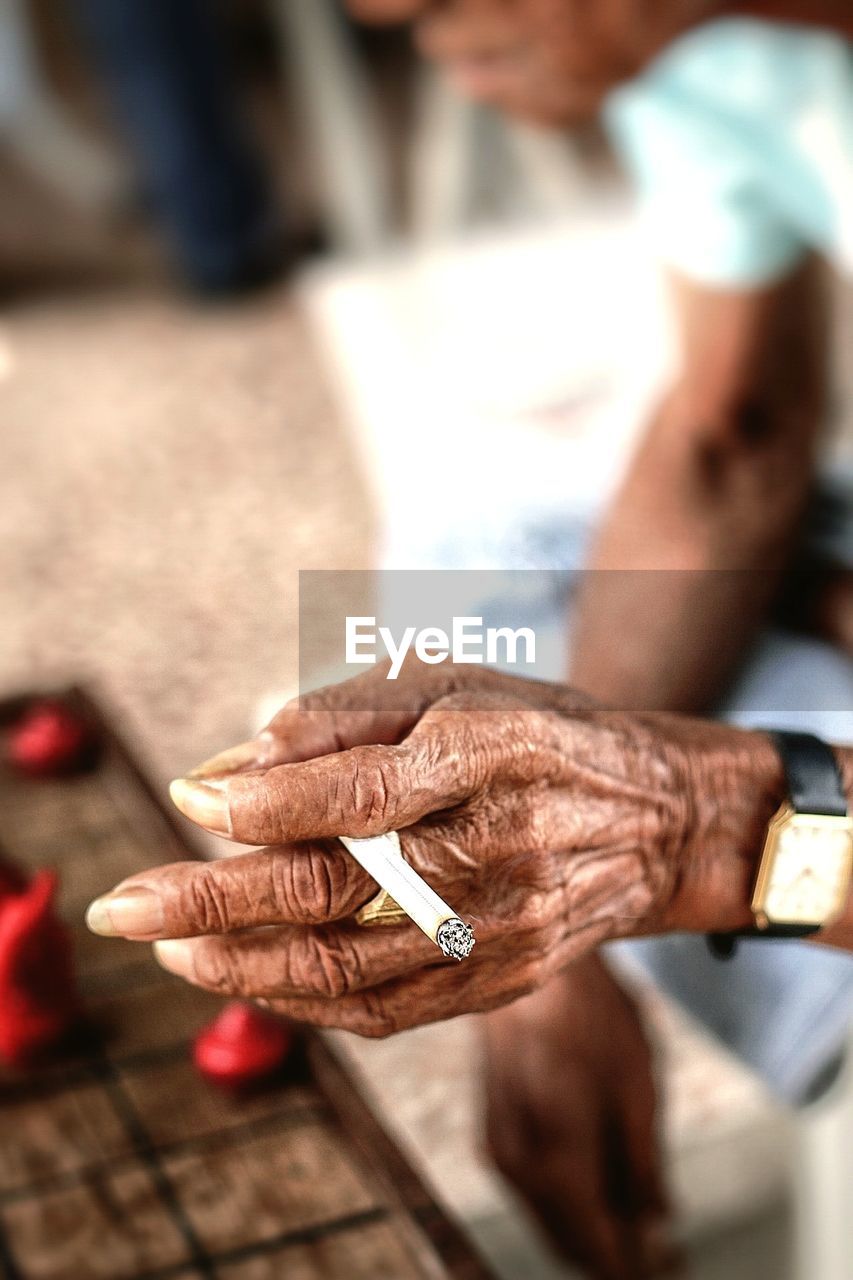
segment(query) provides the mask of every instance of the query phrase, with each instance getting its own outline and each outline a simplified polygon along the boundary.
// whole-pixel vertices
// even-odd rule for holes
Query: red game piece
[[[62,702],[45,699],[32,704],[11,731],[8,746],[8,760],[16,769],[34,776],[52,776],[73,771],[84,763],[92,744],[91,733],[87,724]]]
[[[53,905],[57,884],[56,873],[44,870],[37,873],[30,884],[19,891],[11,891],[0,898],[0,1059],[15,1067],[24,1066],[63,1037],[76,1019],[77,1005],[74,988],[70,939],[54,913]]]
[[[213,1083],[228,1090],[239,1090],[259,1082],[274,1073],[286,1061],[292,1046],[292,1032],[283,1022],[246,1003],[233,1001],[196,1037],[192,1057],[199,1072]]]

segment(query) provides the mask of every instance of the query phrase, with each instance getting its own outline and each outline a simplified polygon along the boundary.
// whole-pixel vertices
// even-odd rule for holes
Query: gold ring
[[[357,924],[363,927],[372,927],[398,923],[402,920],[409,919],[407,915],[386,890],[380,889],[378,893],[357,911],[354,918]]]

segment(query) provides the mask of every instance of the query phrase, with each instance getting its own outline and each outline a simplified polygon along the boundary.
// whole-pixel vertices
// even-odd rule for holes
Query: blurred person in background
[[[681,346],[680,372],[649,425],[593,546],[587,567],[625,572],[586,574],[574,623],[570,683],[619,708],[695,713],[713,708],[772,605],[808,524],[828,392],[828,315],[818,254],[853,272],[853,12],[838,0],[771,0],[729,4],[710,0],[383,0],[348,0],[354,16],[372,21],[413,21],[420,51],[441,62],[464,93],[528,119],[559,127],[601,112],[635,182],[659,254],[668,269]],[[499,1165],[521,1189],[561,1247],[600,1277],[652,1275],[666,1252],[660,1242],[666,1202],[656,1146],[651,1056],[633,1003],[595,956],[571,966],[541,991],[487,1016],[489,1134]],[[718,966],[696,940],[667,940],[657,974],[791,1102],[804,1099],[841,1049],[853,1005],[853,977],[848,960],[797,947],[745,947],[732,966]],[[799,620],[853,651],[853,606],[848,572],[812,563],[795,581]]]
[[[143,193],[168,238],[176,264],[190,287],[204,296],[219,297],[242,294],[278,278],[287,261],[282,219],[241,108],[216,5],[199,0],[74,0],[73,8],[90,45],[140,175]]]

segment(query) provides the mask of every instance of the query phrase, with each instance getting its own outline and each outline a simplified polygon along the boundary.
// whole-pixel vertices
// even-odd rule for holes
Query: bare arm
[[[723,687],[768,608],[799,530],[812,484],[816,444],[826,394],[826,343],[824,295],[817,266],[810,264],[780,284],[750,292],[715,291],[680,281],[673,287],[683,346],[681,375],[652,422],[595,544],[580,596],[571,682],[619,707],[697,712],[706,708]]]

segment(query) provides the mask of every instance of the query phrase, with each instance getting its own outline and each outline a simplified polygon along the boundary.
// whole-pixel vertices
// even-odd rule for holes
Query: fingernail
[[[203,780],[236,772],[242,769],[255,768],[262,768],[266,762],[268,748],[261,739],[253,739],[225,750],[207,760],[189,772],[186,777],[193,780]]]
[[[156,960],[162,967],[171,973],[184,977],[191,977],[194,971],[194,955],[193,940],[178,940],[163,940],[155,943],[153,949]]]
[[[179,778],[170,783],[170,795],[174,804],[184,815],[201,826],[217,834],[224,835],[231,835],[231,825],[226,780],[209,780],[205,782],[194,781],[187,778]]]
[[[124,936],[147,936],[161,931],[164,926],[164,915],[162,903],[158,895],[153,890],[140,886],[112,892],[93,901],[86,912],[86,923],[89,929],[96,934],[107,937]]]

